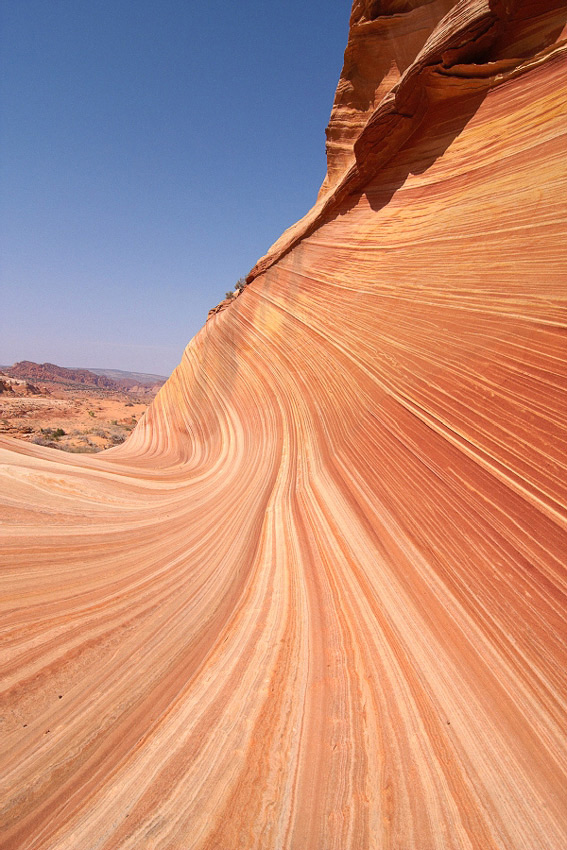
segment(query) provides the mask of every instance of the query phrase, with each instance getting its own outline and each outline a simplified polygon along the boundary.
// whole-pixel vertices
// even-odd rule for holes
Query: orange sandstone
[[[126,444],[94,457],[70,456],[15,441],[1,440],[2,596],[2,848],[44,850],[139,848],[290,848],[294,850],[563,850],[567,843],[565,670],[566,426],[565,261],[567,128],[565,2],[357,2],[329,134],[329,174],[316,207],[259,262],[244,293],[208,320]]]

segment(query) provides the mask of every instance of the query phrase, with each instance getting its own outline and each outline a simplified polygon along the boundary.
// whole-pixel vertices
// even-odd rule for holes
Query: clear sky
[[[169,374],[179,361],[185,345],[203,324],[207,313],[283,232],[312,206],[325,173],[325,133],[347,39],[351,0],[239,0],[3,0],[1,7],[0,172],[0,217],[1,235],[0,365],[26,359],[68,366],[115,368]]]

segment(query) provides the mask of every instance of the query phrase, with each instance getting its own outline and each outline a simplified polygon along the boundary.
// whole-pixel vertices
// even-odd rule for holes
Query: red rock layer
[[[21,361],[6,369],[6,374],[17,379],[41,382],[70,383],[94,387],[101,389],[117,390],[121,388],[116,382],[104,375],[98,375],[86,369],[74,369],[63,367],[48,363],[39,364],[31,361]]]
[[[475,87],[471,68],[453,71],[458,97],[431,99],[414,132],[358,189],[336,199],[321,222],[256,277],[239,298],[208,321],[126,445],[95,457],[65,457],[31,445],[2,440],[2,606],[3,734],[2,847],[50,850],[136,848],[294,848],[420,850],[563,850],[567,840],[565,675],[566,427],[565,264],[567,111],[565,50],[556,42],[567,14],[566,3],[547,4],[550,42],[523,73],[506,73],[497,85]],[[540,31],[543,4],[527,4],[515,35]],[[512,39],[511,26],[499,30],[501,45]]]

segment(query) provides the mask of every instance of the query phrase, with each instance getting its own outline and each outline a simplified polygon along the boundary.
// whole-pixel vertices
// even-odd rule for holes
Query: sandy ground
[[[84,391],[61,391],[48,396],[24,396],[0,395],[0,434],[72,452],[97,452],[123,442],[133,429],[150,401],[140,401],[127,395],[111,395],[95,390],[94,392]]]

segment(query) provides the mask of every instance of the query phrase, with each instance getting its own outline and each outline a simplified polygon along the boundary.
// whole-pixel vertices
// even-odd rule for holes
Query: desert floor
[[[0,434],[72,452],[96,452],[123,442],[146,410],[150,399],[141,401],[124,394],[108,394],[97,390],[73,391],[62,390],[47,396],[18,396],[0,395]]]

